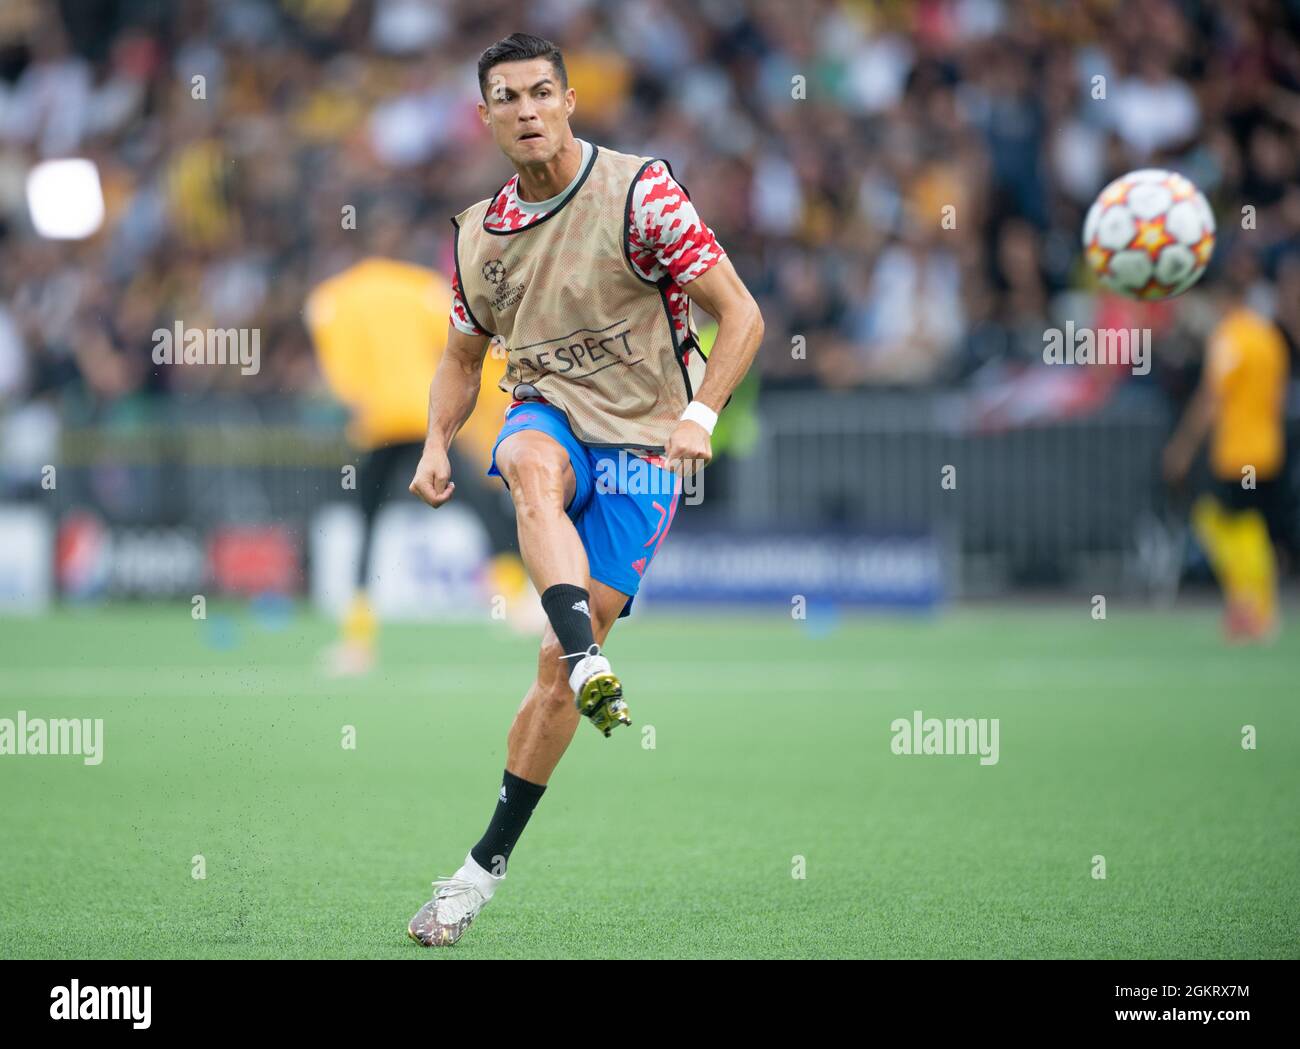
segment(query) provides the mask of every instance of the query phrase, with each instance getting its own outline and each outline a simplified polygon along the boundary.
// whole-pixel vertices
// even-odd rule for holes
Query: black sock
[[[565,661],[570,671],[574,668],[579,660],[588,654],[595,645],[589,609],[589,596],[586,589],[568,584],[557,584],[548,588],[541,596],[541,602],[550,623],[563,649]]]
[[[546,787],[522,779],[505,770],[502,786],[493,817],[484,835],[471,850],[471,856],[482,867],[495,876],[504,876],[510,854],[522,833]]]

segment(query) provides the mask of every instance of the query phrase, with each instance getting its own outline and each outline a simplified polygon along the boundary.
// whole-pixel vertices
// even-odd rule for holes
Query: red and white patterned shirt
[[[627,255],[635,269],[648,280],[657,282],[667,276],[666,298],[678,337],[686,335],[689,301],[682,287],[708,271],[726,255],[710,228],[704,224],[690,200],[661,160],[647,166],[639,177],[633,193],[629,211]],[[526,201],[523,208],[517,194],[518,174],[507,183],[483,221],[489,230],[508,231],[527,227],[554,209],[529,208]],[[469,335],[488,335],[470,320],[456,276],[453,272],[451,322],[459,331]],[[558,198],[554,207],[564,202],[573,191],[572,187]],[[584,160],[590,155],[584,143]]]

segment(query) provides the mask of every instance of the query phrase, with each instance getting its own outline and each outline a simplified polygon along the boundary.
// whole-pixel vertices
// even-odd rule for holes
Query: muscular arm
[[[718,321],[718,331],[709,358],[704,381],[693,397],[718,413],[744,377],[752,363],[763,337],[764,325],[760,310],[728,258],[724,257],[703,274],[682,288],[692,300]],[[710,436],[704,427],[692,421],[681,421],[674,429],[667,443],[665,456],[670,468],[680,472],[690,472],[693,467],[678,465],[696,461],[705,465],[712,457]]]
[[[430,386],[428,427],[423,454],[409,489],[432,507],[439,507],[450,498],[456,486],[450,480],[450,466],[447,452],[452,441],[473,411],[481,384],[482,367],[490,341],[486,335],[466,335],[453,325],[449,327],[447,343]]]
[[[689,298],[717,320],[719,328],[709,359],[704,382],[694,396],[718,413],[750,368],[763,337],[764,323],[758,306],[740,279],[729,258],[724,257],[707,272],[682,288]]]

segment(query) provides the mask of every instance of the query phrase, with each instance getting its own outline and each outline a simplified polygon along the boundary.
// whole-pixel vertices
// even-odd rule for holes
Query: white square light
[[[106,212],[97,166],[91,160],[74,158],[39,162],[28,174],[26,189],[28,206],[34,228],[41,236],[51,239],[84,239],[96,233],[102,225]]]

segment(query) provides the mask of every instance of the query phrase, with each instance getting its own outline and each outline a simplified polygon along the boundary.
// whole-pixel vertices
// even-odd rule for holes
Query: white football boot
[[[492,896],[504,876],[497,877],[482,868],[471,855],[467,855],[465,862],[453,876],[432,882],[435,894],[413,917],[408,924],[408,937],[424,946],[449,946],[456,943]]]

